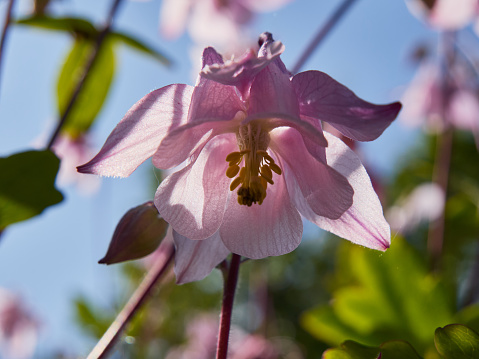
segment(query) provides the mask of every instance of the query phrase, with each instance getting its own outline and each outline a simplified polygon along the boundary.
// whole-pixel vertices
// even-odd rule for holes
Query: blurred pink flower
[[[408,0],[407,3],[410,10],[414,15],[426,21],[431,26],[439,30],[458,30],[468,25],[475,19],[477,19],[479,10],[479,0],[437,0],[433,1],[415,0]]]
[[[218,321],[214,315],[202,314],[187,324],[187,343],[179,347],[173,349],[167,354],[166,359],[209,359],[215,357],[217,341]],[[258,335],[251,335],[244,332],[235,326],[232,330],[230,341],[229,358],[234,359],[275,359],[279,358],[278,353],[274,346],[263,337]]]
[[[18,296],[5,289],[0,288],[0,357],[12,359],[23,359],[32,358],[36,347],[38,331],[38,323],[25,308],[22,302]]]
[[[255,12],[272,11],[279,8],[292,0],[264,0],[260,1],[252,0],[163,0],[160,16],[160,25],[162,34],[171,39],[176,38],[183,33],[186,26],[190,35],[196,43],[213,45],[227,51],[223,46],[240,41],[243,37],[243,26],[252,20]]]
[[[477,133],[479,129],[479,96],[464,66],[460,66],[457,62],[448,68],[447,72],[441,69],[439,64],[428,61],[421,65],[415,77],[404,94],[402,100],[404,107],[400,119],[406,124],[412,126],[425,125],[427,129],[436,132],[452,127],[470,131]]]
[[[177,246],[185,248],[177,252],[176,261],[188,266],[192,280],[201,279],[193,273],[209,273],[212,269],[211,264],[220,262],[231,252],[250,258],[260,258],[285,254],[295,249],[301,241],[302,225],[300,214],[320,227],[356,243],[375,249],[386,250],[390,243],[390,230],[364,167],[353,151],[338,139],[322,130],[321,121],[326,121],[346,136],[358,141],[370,141],[378,137],[396,117],[401,107],[399,103],[376,105],[361,100],[354,93],[322,72],[310,70],[291,77],[279,57],[285,46],[273,41],[270,34],[263,34],[259,53],[249,52],[237,62],[225,62],[213,48],[206,48],[203,55],[203,70],[195,87],[179,84],[167,86],[150,93],[133,106],[107,139],[101,151],[88,163],[78,168],[79,172],[124,177],[129,175],[144,161],[153,155],[153,165],[162,169],[172,168],[186,161],[184,168],[168,176],[160,185],[155,196],[155,203],[161,215],[171,225]],[[229,194],[238,188],[237,195]]]
[[[60,169],[57,178],[59,186],[64,186],[73,184],[77,186],[79,190],[86,194],[90,194],[95,192],[99,189],[100,183],[100,178],[80,176],[76,170],[76,167],[89,159],[94,153],[89,145],[87,135],[81,135],[75,139],[66,134],[60,134],[52,147],[53,152],[61,159]]]
[[[392,229],[398,232],[407,233],[413,230],[422,222],[434,222],[443,212],[445,203],[445,198],[444,193],[440,186],[434,183],[426,183],[417,187],[405,198],[398,201],[398,203],[391,207],[386,214],[387,219],[390,224]]]

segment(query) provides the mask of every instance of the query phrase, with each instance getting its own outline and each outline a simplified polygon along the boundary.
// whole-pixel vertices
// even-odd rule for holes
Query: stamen
[[[230,165],[226,171],[226,176],[230,178],[234,178],[238,173],[240,171],[240,167],[237,165]]]
[[[226,176],[230,178],[234,178],[230,185],[231,192],[240,186],[241,187],[237,190],[238,202],[241,205],[251,206],[255,203],[261,205],[266,197],[268,183],[273,186],[273,172],[280,176],[282,172],[281,168],[275,164],[274,159],[266,152],[270,140],[268,132],[261,127],[259,122],[250,122],[248,125],[240,126],[236,135],[239,151],[228,154],[225,160],[230,163],[226,171]]]

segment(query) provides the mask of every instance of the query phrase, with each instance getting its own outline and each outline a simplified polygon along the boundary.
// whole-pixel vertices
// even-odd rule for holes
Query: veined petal
[[[211,273],[212,270],[227,257],[230,252],[224,245],[218,232],[214,233],[212,236],[202,240],[193,240],[186,238],[173,230],[173,237],[176,249],[175,258],[175,265],[174,270],[176,277],[176,283],[181,284],[201,280]]]
[[[229,189],[230,180],[225,173],[229,163],[225,161],[226,156],[237,149],[235,137],[232,133],[216,137],[204,147],[196,160],[181,170],[170,175],[160,184],[155,196],[155,204],[161,215],[171,226],[174,230],[190,239],[204,239],[213,235],[218,229],[222,222]]]
[[[186,123],[190,101],[194,88],[188,85],[176,84],[164,87],[154,91],[145,96],[132,107],[111,133],[100,151],[92,160],[78,168],[78,172],[97,174],[105,176],[112,176],[127,177],[143,162],[154,154],[159,144],[172,129]]]
[[[259,73],[255,77],[251,85],[249,103],[250,107],[247,114],[252,115],[263,112],[272,112],[283,113],[293,117],[299,118],[299,103],[295,92],[290,80],[289,75],[285,72],[273,61]],[[278,65],[283,65],[280,61]]]
[[[370,248],[385,251],[390,245],[390,228],[384,217],[381,204],[371,184],[368,174],[355,153],[341,141],[332,135],[325,133],[330,146],[326,149],[327,161],[332,167],[347,178],[354,190],[353,204],[337,221],[316,215],[310,207],[301,192],[299,185],[291,185],[296,178],[288,178],[288,189],[297,208],[304,217],[324,229],[354,243]],[[292,176],[285,171],[285,176]]]
[[[401,104],[397,102],[385,105],[375,105],[365,101],[356,96],[353,92],[343,85],[336,81],[326,74],[318,71],[307,71],[298,74],[293,77],[292,82],[293,86],[296,91],[300,105],[300,111],[302,115],[316,118],[329,123],[344,135],[352,139],[360,141],[370,141],[376,139],[390,124],[395,119],[401,108]]]
[[[291,202],[284,180],[283,175],[274,177],[274,185],[268,186],[266,197],[261,205],[254,204],[250,207],[238,204],[236,193],[231,193],[220,231],[220,235],[226,247],[232,252],[249,258],[256,259],[281,255],[292,251],[300,244],[302,233],[302,223],[300,215]]]
[[[270,134],[271,138],[270,148],[280,157],[287,166],[284,172],[293,175],[300,188],[301,192],[310,209],[317,215],[331,219],[337,219],[341,217],[345,211],[349,209],[353,203],[354,190],[344,176],[331,167],[317,160],[308,153],[302,138],[299,133],[292,129],[281,128],[275,130]],[[287,178],[288,189],[290,187],[288,179],[292,177],[289,175]]]

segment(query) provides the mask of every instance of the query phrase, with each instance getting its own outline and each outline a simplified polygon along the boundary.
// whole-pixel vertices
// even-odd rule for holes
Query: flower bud
[[[159,245],[166,234],[168,223],[159,215],[158,211],[152,202],[148,202],[131,209],[122,217],[115,230],[106,255],[98,262],[102,264],[112,264],[144,257],[152,253]]]

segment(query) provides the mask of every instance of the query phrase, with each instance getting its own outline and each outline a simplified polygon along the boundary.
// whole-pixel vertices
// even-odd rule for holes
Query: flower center
[[[268,132],[264,130],[256,123],[250,123],[245,126],[240,126],[236,135],[238,146],[240,151],[229,153],[225,160],[230,163],[226,173],[227,177],[234,178],[230,186],[230,190],[233,191],[241,184],[237,192],[238,196],[238,203],[241,205],[246,205],[250,207],[254,203],[261,205],[266,196],[266,191],[268,183],[274,185],[272,171],[281,176],[281,168],[276,164],[271,156],[266,151],[268,147],[270,140]],[[244,158],[244,167],[240,167]]]

